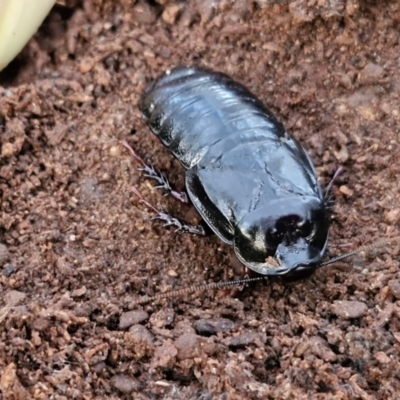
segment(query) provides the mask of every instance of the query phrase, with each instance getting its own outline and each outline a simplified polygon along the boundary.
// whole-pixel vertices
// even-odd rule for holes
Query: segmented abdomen
[[[222,73],[218,73],[196,68],[178,68],[156,80],[142,96],[139,107],[152,131],[158,136],[161,141],[187,169],[191,168],[199,162],[207,153],[215,159],[221,153],[229,152],[233,148],[244,145],[250,142],[257,145],[257,141],[264,143],[268,141],[276,142],[286,135],[284,128],[260,101],[243,86]]]

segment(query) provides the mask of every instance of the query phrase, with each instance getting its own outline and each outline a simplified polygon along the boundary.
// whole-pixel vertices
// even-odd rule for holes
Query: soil
[[[400,3],[396,1],[344,1],[194,0],[190,1],[69,0],[59,2],[20,56],[0,76],[0,188],[1,198],[0,211],[0,389],[3,399],[261,399],[395,399],[400,391],[400,301],[399,244],[396,239],[389,245],[378,244],[378,239],[399,237],[400,199]],[[274,279],[229,291],[209,291],[137,306],[132,302],[139,297],[200,284],[241,277],[242,270],[232,251],[214,236],[179,235],[149,220],[153,215],[128,189],[134,184],[151,203],[191,222],[200,220],[193,208],[166,197],[138,172],[136,162],[118,141],[126,139],[143,158],[161,170],[178,190],[184,190],[183,170],[144,125],[137,107],[140,92],[161,73],[176,65],[200,65],[225,72],[248,87],[278,116],[290,133],[304,145],[315,164],[321,184],[325,187],[339,165],[344,169],[332,189],[336,200],[330,238],[330,255],[340,254],[362,244],[377,243],[377,249],[318,270],[311,278],[293,284]]]

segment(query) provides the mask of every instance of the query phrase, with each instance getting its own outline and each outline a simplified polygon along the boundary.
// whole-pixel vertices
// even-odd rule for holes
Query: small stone
[[[178,358],[181,360],[188,359],[196,357],[199,353],[199,342],[201,337],[195,334],[187,333],[189,334],[184,334],[177,338],[174,344],[178,351]]]
[[[375,353],[374,358],[381,364],[389,364],[391,360],[384,352],[380,351],[380,352]]]
[[[357,301],[346,301],[336,300],[332,305],[332,311],[336,316],[348,319],[355,318],[361,318],[367,313],[368,309],[367,305],[365,303]]]
[[[134,378],[127,375],[119,374],[113,376],[110,381],[113,386],[120,391],[125,394],[129,394],[136,390],[140,389],[140,384],[137,379]]]
[[[100,374],[106,367],[106,363],[103,361],[100,362],[92,366],[92,369],[95,373]]]
[[[1,150],[1,156],[7,158],[8,158],[14,155],[15,154],[15,150],[13,144],[8,142],[7,142],[3,144]]]
[[[399,300],[400,298],[400,281],[398,280],[392,280],[388,282],[388,284],[390,291],[395,298]]]
[[[92,70],[95,65],[96,61],[94,58],[90,57],[87,57],[82,59],[79,65],[79,70],[81,74],[85,74]]]
[[[15,363],[9,363],[6,367],[2,366],[2,373],[0,377],[0,393],[4,394],[4,399],[26,399],[31,398],[29,394],[23,386],[19,380],[17,373],[17,368]]]
[[[370,121],[375,121],[380,118],[380,117],[382,113],[376,106],[371,104],[371,105],[366,106],[362,106],[357,109],[357,112],[364,118]]]
[[[149,317],[148,313],[143,310],[133,310],[135,311],[131,311],[123,313],[120,318],[119,324],[119,328],[122,329],[126,329],[138,323],[148,319]]]
[[[342,146],[340,150],[341,151],[334,151],[333,153],[337,160],[341,163],[345,163],[349,158],[349,154],[347,150],[346,146]]]
[[[397,208],[393,209],[389,210],[391,211],[385,212],[385,219],[388,223],[395,224],[399,221],[400,217],[400,208]]]
[[[5,262],[8,261],[9,256],[9,252],[7,246],[3,244],[0,243],[0,266],[4,265]]]
[[[194,328],[191,323],[187,320],[181,320],[183,321],[179,321],[174,324],[174,329],[173,327],[172,332],[173,336],[177,338],[183,334],[192,333],[190,334],[195,334],[196,332]]]
[[[135,324],[129,328],[129,332],[130,332],[132,336],[134,341],[140,343],[145,343],[149,345],[152,345],[154,341],[154,335],[146,328],[142,325],[139,324]]]
[[[363,107],[367,107],[374,104],[378,103],[379,100],[377,94],[370,88],[363,88],[359,89],[347,98],[346,102],[349,107],[353,109],[358,110]]]
[[[230,340],[229,346],[232,347],[242,347],[247,346],[251,344],[265,343],[265,340],[260,333],[248,331],[238,336],[234,337]]]
[[[115,146],[111,146],[109,150],[110,156],[115,157],[119,157],[121,153],[121,149],[120,146],[114,145]]]
[[[140,23],[145,24],[152,24],[156,22],[157,17],[155,11],[155,9],[148,4],[146,3],[140,3],[133,7],[132,12],[132,16],[134,20]]]
[[[107,363],[112,366],[116,366],[117,362],[118,364],[119,356],[119,352],[115,349],[111,349],[108,354],[107,359]]]
[[[360,84],[371,84],[379,82],[384,76],[385,72],[384,68],[379,65],[372,63],[368,63],[363,69],[361,72],[359,76],[359,80]]]
[[[311,344],[309,341],[303,340],[297,345],[297,346],[295,349],[294,354],[296,358],[302,357],[305,352],[309,349]]]
[[[178,351],[171,340],[167,338],[162,345],[157,347],[154,353],[154,358],[153,356],[152,364],[153,368],[160,367],[166,368],[172,366],[178,353]]]
[[[192,333],[188,333],[180,336],[175,340],[174,345],[178,351],[177,357],[179,360],[192,359],[200,356],[203,352],[210,355],[214,353],[216,349],[216,346],[212,338],[205,338]]]
[[[329,347],[326,341],[320,337],[316,336],[310,338],[311,349],[314,355],[329,363],[333,363],[337,361],[337,356]]]
[[[31,327],[36,330],[40,332],[41,331],[45,331],[49,328],[50,324],[50,322],[47,318],[41,317],[39,317],[32,322]]]
[[[352,74],[350,73],[345,73],[347,74],[343,74],[339,75],[339,83],[347,89],[352,89],[353,87],[353,80],[354,78]]]
[[[82,287],[71,292],[71,297],[79,297],[83,296],[86,292],[87,290],[85,286]]]
[[[153,314],[152,315],[149,322],[150,322],[151,326],[155,328],[163,328],[170,325],[174,320],[175,316],[175,311],[171,308],[165,308]]]
[[[39,332],[35,330],[33,330],[31,336],[31,341],[33,345],[37,347],[41,345],[42,342],[40,336]]]
[[[2,272],[4,276],[9,277],[17,271],[17,269],[12,263],[4,268]]]
[[[162,19],[167,23],[172,25],[176,22],[178,18],[181,11],[182,6],[179,4],[168,4],[165,8],[162,14]]]
[[[219,332],[225,332],[231,330],[234,326],[234,322],[228,319],[224,318],[214,318],[212,319],[200,319],[194,323],[194,327],[199,334],[213,335]]]
[[[333,345],[337,345],[343,341],[344,340],[343,336],[343,332],[339,329],[335,329],[328,332],[327,331],[326,337],[329,344]]]
[[[345,195],[347,197],[351,197],[353,194],[354,193],[352,189],[351,189],[347,186],[346,185],[342,185],[341,187],[340,185],[339,191]]]
[[[262,47],[263,50],[267,50],[273,52],[277,52],[283,54],[285,53],[285,50],[283,46],[276,42],[267,42],[263,44]]]
[[[15,306],[22,303],[26,297],[26,295],[25,293],[14,290],[12,290],[7,293],[6,293],[4,297],[5,303],[9,306]]]

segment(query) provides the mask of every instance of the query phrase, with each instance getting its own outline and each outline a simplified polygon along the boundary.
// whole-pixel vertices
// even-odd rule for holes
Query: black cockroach
[[[186,187],[191,201],[210,228],[226,243],[233,246],[237,257],[244,265],[262,275],[272,275],[292,273],[304,269],[315,269],[326,252],[329,224],[328,199],[323,194],[316,177],[314,167],[308,155],[298,142],[288,134],[283,126],[260,101],[243,86],[221,73],[210,72],[199,68],[178,68],[159,78],[142,96],[139,107],[150,129],[181,163],[186,170]],[[278,263],[266,262],[270,257],[274,257]]]
[[[145,120],[152,131],[180,162],[186,171],[186,188],[191,201],[209,227],[226,243],[233,246],[236,256],[245,266],[263,276],[279,275],[294,276],[314,271],[319,267],[333,262],[337,259],[322,263],[327,247],[330,214],[329,185],[324,194],[319,184],[312,161],[300,143],[288,134],[283,126],[261,102],[249,90],[226,75],[200,68],[192,67],[174,69],[161,76],[145,91],[140,100],[139,107]],[[171,192],[166,180],[149,167],[130,149],[149,177],[157,179],[160,186]],[[158,217],[172,224],[176,221],[157,211],[135,191],[141,200],[158,213]],[[250,280],[211,284],[212,288],[244,283]],[[172,191],[173,196],[184,200],[181,194]]]

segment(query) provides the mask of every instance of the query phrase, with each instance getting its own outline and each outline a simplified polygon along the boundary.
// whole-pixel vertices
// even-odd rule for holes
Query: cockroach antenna
[[[131,306],[148,304],[148,303],[159,300],[172,298],[176,297],[180,297],[197,292],[207,291],[214,289],[223,289],[234,286],[240,286],[249,283],[257,282],[260,281],[269,279],[267,276],[259,276],[252,278],[248,278],[240,280],[226,281],[193,286],[164,293],[160,293],[153,296],[146,296],[131,303]]]
[[[394,241],[398,241],[400,239],[395,237],[393,238],[386,238],[378,239],[375,243],[364,245],[363,245],[352,251],[332,258],[329,260],[325,261],[320,264],[320,268],[325,266],[330,265],[336,262],[347,258],[356,254],[358,254],[362,252],[371,252],[378,249],[381,249],[387,245]]]
[[[215,289],[223,289],[235,286],[240,286],[251,283],[268,280],[269,276],[263,275],[260,276],[238,280],[226,281],[193,286],[164,293],[160,293],[153,296],[146,296],[132,302],[130,306],[144,305],[158,300],[167,299],[178,297],[183,297],[183,296],[198,292],[202,292]],[[384,238],[380,239],[373,244],[363,245],[352,251],[332,258],[320,264],[320,267],[324,267],[357,254],[364,252],[370,252],[379,249],[381,249],[393,241],[399,241],[400,238]]]

